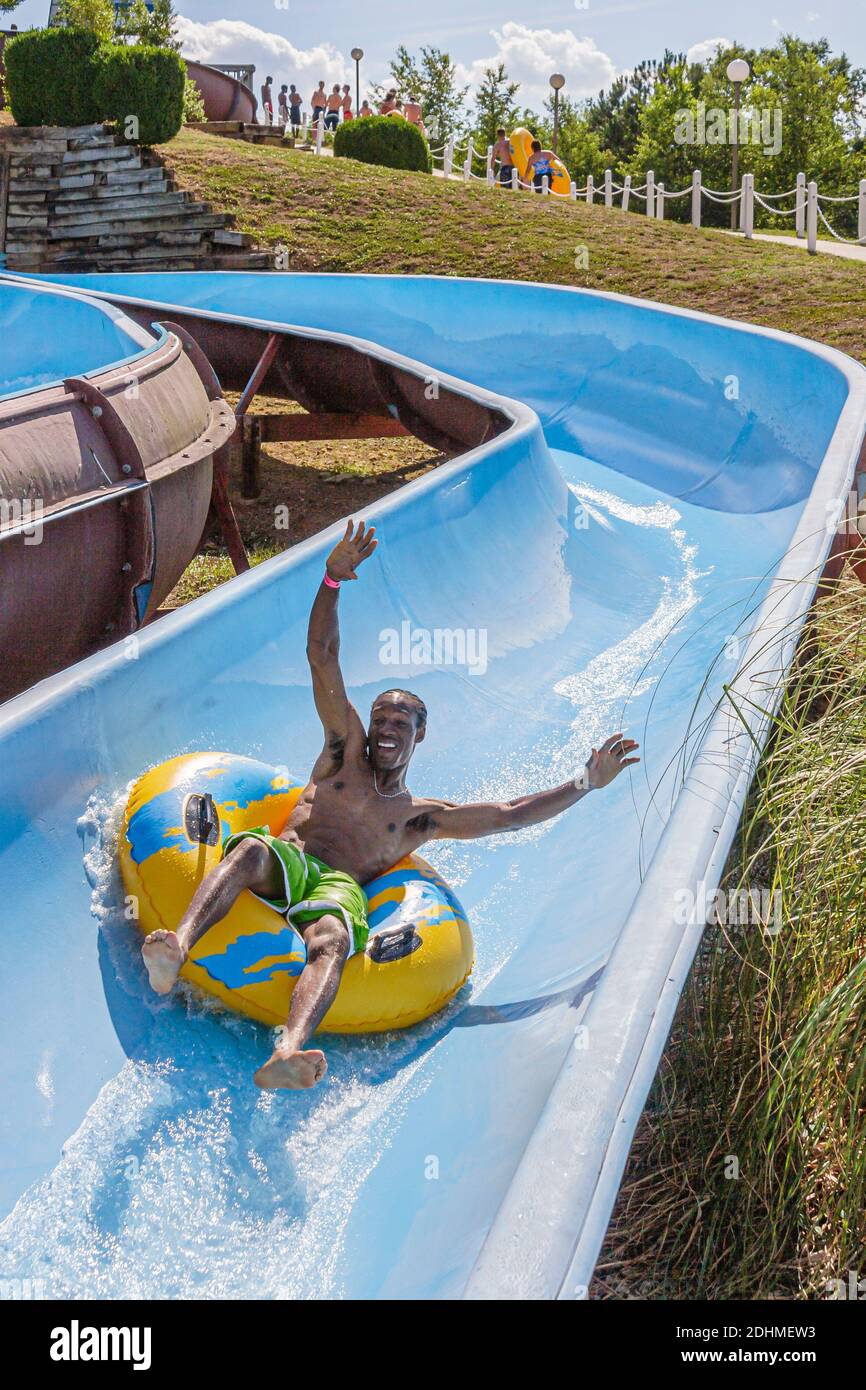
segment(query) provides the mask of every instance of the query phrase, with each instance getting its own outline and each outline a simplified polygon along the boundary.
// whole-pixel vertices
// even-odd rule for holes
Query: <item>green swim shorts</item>
[[[229,836],[223,847],[223,859],[246,838],[254,838],[266,845],[283,879],[285,894],[278,898],[266,898],[254,895],[293,924],[304,924],[317,920],[330,911],[343,919],[349,933],[350,955],[364,949],[369,933],[366,895],[358,883],[347,873],[335,870],[313,856],[271,834],[267,827],[258,827]]]

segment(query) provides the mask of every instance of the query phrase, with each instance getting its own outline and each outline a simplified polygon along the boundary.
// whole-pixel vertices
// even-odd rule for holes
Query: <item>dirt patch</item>
[[[243,499],[240,458],[233,459],[230,493],[240,529],[253,564],[263,561],[313,535],[348,514],[360,519],[374,501],[422,475],[447,458],[411,435],[397,438],[322,441],[299,443],[266,443],[261,450],[261,491],[257,499]],[[213,533],[162,607],[176,608],[232,577],[234,573],[220,535]],[[304,413],[297,404],[261,395],[254,402],[255,414]],[[227,398],[233,406],[238,396],[227,392]]]

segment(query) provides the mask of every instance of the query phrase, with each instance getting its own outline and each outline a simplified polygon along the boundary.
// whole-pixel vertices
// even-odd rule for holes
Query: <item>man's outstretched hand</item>
[[[363,520],[355,526],[351,519],[347,524],[346,532],[327,558],[326,565],[327,574],[334,580],[340,581],[357,579],[356,568],[372,554],[378,543],[375,538],[375,528],[371,527],[365,530]]]
[[[587,762],[590,788],[597,789],[607,786],[624,768],[639,762],[639,758],[626,756],[638,748],[638,742],[624,737],[621,731],[606,739],[600,749],[593,749],[591,758]]]

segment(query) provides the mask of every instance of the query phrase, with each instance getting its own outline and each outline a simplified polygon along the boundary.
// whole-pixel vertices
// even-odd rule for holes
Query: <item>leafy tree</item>
[[[613,168],[616,162],[613,153],[604,147],[596,130],[591,127],[585,103],[579,103],[570,98],[560,95],[557,152],[558,156],[566,166],[575,182],[582,184],[590,173],[598,183],[607,167]],[[545,146],[553,148],[554,102],[552,96],[545,101],[546,116],[537,126],[535,133]]]
[[[755,51],[736,46],[734,51],[749,62],[751,73],[741,90],[739,173],[753,172],[758,192],[781,193],[793,188],[799,170],[818,181],[819,190],[834,195],[851,194],[866,171],[861,132],[866,96],[866,72],[853,67],[846,55],[833,56],[826,40],[807,41],[785,34],[774,46]],[[638,177],[650,166],[669,189],[684,187],[694,167],[701,168],[704,187],[727,190],[731,181],[733,93],[725,71],[732,51],[715,53],[696,73],[684,63],[669,67],[658,77],[639,114],[639,135],[628,168]],[[856,204],[838,204],[830,219],[837,231],[851,236],[856,229]],[[704,202],[701,218],[711,225],[724,225],[728,219],[728,208]],[[791,217],[773,217],[757,204],[756,221],[791,229]],[[666,214],[682,220],[690,215],[688,198],[666,205]],[[683,113],[689,111],[693,120],[693,144],[676,139],[683,131]],[[781,208],[790,209],[793,201],[785,200]]]
[[[95,34],[99,42],[112,42],[115,35],[115,12],[112,0],[60,0],[55,17],[56,23],[61,26],[84,30]]]
[[[626,171],[631,173],[635,183],[643,183],[645,172],[652,167],[656,182],[664,182],[668,193],[679,192],[691,182],[693,169],[698,165],[702,167],[708,186],[713,186],[706,177],[705,145],[698,150],[693,140],[700,130],[697,120],[697,97],[684,59],[680,64],[667,66],[654,82],[652,90],[640,113],[638,140]],[[665,206],[665,216],[683,220],[691,208],[687,196]],[[684,119],[685,112],[691,117],[692,125],[690,131]],[[681,137],[691,135],[689,141]]]
[[[520,84],[509,80],[504,63],[500,62],[497,67],[485,69],[483,79],[475,94],[474,129],[475,145],[482,149],[496,142],[496,131],[502,126],[509,132],[517,123],[517,108],[515,100]]]
[[[437,131],[442,138],[459,133],[465,126],[464,102],[470,87],[459,88],[456,79],[456,66],[448,54],[433,46],[423,46],[417,59],[411,55],[404,45],[399,45],[395,58],[389,64],[392,77],[390,86],[395,87],[403,98],[417,96],[422,103],[425,125],[429,131]],[[381,84],[373,87],[373,95],[379,100],[385,92]]]
[[[119,36],[136,40],[139,44],[179,52],[180,44],[176,37],[177,18],[173,8],[172,0],[152,0],[152,9],[148,9],[145,0],[132,0],[118,9],[117,32]]]
[[[669,70],[686,66],[685,54],[678,55],[667,49],[661,59],[642,60],[631,72],[615,79],[610,88],[588,103],[586,114],[589,128],[596,133],[602,146],[613,152],[619,172],[627,171],[640,135],[641,114],[658,83],[663,82]],[[697,85],[700,79],[701,65],[695,64],[689,67],[689,78]]]

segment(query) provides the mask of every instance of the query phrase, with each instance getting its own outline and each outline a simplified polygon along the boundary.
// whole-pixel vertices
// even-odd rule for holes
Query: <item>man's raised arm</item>
[[[521,797],[509,802],[472,803],[462,806],[435,807],[417,818],[425,817],[433,839],[473,839],[526,827],[553,818],[579,801],[592,790],[606,786],[626,767],[640,761],[637,757],[626,756],[638,748],[638,744],[619,733],[610,736],[598,750],[594,749],[583,775],[555,788]]]
[[[339,662],[339,646],[338,599],[340,584],[345,581],[357,579],[356,567],[369,557],[377,545],[373,528],[365,529],[363,522],[359,522],[356,528],[350,519],[343,537],[328,556],[325,574],[314,601],[310,616],[307,639],[307,654],[311,671],[315,705],[325,731],[326,747],[345,742],[350,730],[350,722],[358,717],[348,699]]]

